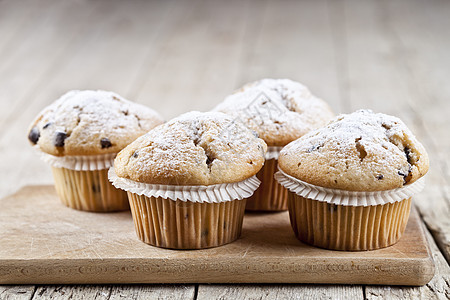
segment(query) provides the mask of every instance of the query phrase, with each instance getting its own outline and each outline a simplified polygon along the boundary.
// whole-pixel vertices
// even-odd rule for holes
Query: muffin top
[[[248,127],[258,133],[260,137],[270,146],[283,146],[296,139],[302,136],[313,129],[326,125],[334,115],[327,103],[320,99],[312,95],[308,88],[297,82],[292,81],[288,79],[264,79],[246,85],[235,93],[227,97],[224,101],[214,108],[215,111],[220,111],[231,115],[242,122]]]
[[[399,118],[366,110],[360,110],[351,114],[341,115],[337,117],[325,127],[312,131],[304,136],[289,144],[281,150],[279,160],[279,167],[285,173],[303,181],[318,186],[353,191],[380,191],[398,188],[415,181],[427,172],[429,164],[428,156],[423,146]]]
[[[256,174],[262,167],[264,163],[264,155],[267,147],[262,139],[257,138],[256,134],[239,122],[234,121],[232,117],[222,113],[216,112],[201,113],[197,112],[189,112],[155,128],[126,147],[118,154],[114,162],[115,171],[117,176],[140,182],[152,184],[177,185],[207,185],[236,182],[244,180]]]
[[[55,156],[76,155],[94,155],[112,153],[116,153],[137,138],[163,122],[162,118],[153,110],[145,106],[131,102],[112,92],[84,90],[86,91],[71,91],[65,94],[53,103],[41,111],[30,127],[28,137],[29,141],[34,145],[38,145],[41,151]]]

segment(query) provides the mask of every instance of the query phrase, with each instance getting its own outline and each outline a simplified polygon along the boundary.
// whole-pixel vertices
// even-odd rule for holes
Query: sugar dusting
[[[61,130],[65,130],[64,126],[76,123],[89,123],[91,128],[95,130],[103,131],[114,128],[117,133],[126,132],[131,127],[135,127],[139,121],[140,114],[143,118],[149,115],[159,118],[158,114],[153,110],[147,107],[127,100],[115,93],[107,91],[79,90],[74,90],[66,93],[48,107],[41,113],[46,121],[51,122],[57,122]]]
[[[240,120],[253,130],[254,130],[270,145],[277,146],[282,146],[295,139],[314,129],[324,125],[330,120],[333,115],[327,104],[322,100],[312,95],[308,88],[301,84],[288,79],[264,79],[245,86],[240,90],[229,96],[220,104],[215,107],[213,111],[221,111],[234,116]]]
[[[211,184],[240,181],[253,175],[259,170],[263,163],[266,146],[262,140],[257,138],[249,129],[226,114],[215,112],[202,113],[198,112],[189,112],[155,128],[145,135],[139,138],[119,153],[115,163],[116,171],[118,176],[142,182],[168,184]]]
[[[112,151],[117,152],[136,138],[162,122],[162,118],[153,110],[143,105],[131,102],[112,92],[87,90],[81,91],[76,90],[68,92],[43,110],[32,124],[32,130],[38,131],[40,136],[37,142],[41,150],[53,155],[60,155],[64,153],[71,155],[83,155],[85,151],[103,153]],[[99,150],[89,150],[98,148]]]
[[[399,118],[366,110],[360,110],[351,114],[338,116],[325,127],[312,131],[295,141],[287,145],[280,153],[280,166],[291,175],[312,184],[333,188],[338,188],[350,190],[381,190],[399,187],[413,182],[425,174],[428,169],[428,157],[425,150],[405,124]]]
[[[378,153],[388,151],[404,156],[404,151],[407,141],[406,137],[412,140],[416,140],[413,134],[399,118],[379,113],[374,113],[369,110],[360,110],[351,114],[337,116],[332,122],[326,126],[317,130],[310,132],[297,141],[293,142],[282,152],[286,153],[293,152],[305,152],[309,153],[317,151],[326,146],[334,150],[334,155],[338,158],[347,158],[350,150],[356,147],[361,160],[370,153]],[[392,156],[385,156],[385,164],[389,164]]]

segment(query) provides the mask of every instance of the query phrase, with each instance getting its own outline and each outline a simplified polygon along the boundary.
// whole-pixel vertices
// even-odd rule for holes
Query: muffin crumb
[[[398,188],[416,181],[428,171],[428,156],[423,146],[399,118],[383,114],[377,114],[367,110],[361,110],[351,114],[338,116],[325,127],[312,131],[299,139],[289,144],[281,151],[279,161],[280,168],[288,174],[312,184],[325,187],[355,191],[374,191]]]
[[[114,93],[105,91],[71,91],[65,94],[42,111],[30,126],[28,138],[33,145],[37,144],[42,152],[56,156],[77,155],[89,155],[113,153],[117,153],[132,141],[154,127],[162,123],[162,118],[153,110],[144,106],[127,100]]]
[[[333,113],[326,102],[312,95],[308,88],[301,84],[288,79],[264,79],[246,85],[236,92],[227,97],[224,101],[215,107],[213,111],[218,111],[226,113],[232,116],[243,123],[249,128],[253,130],[270,146],[283,146],[303,135],[311,130],[325,125],[333,117]]]
[[[264,162],[264,155],[267,147],[264,141],[254,136],[251,131],[239,122],[235,122],[231,116],[217,112],[202,113],[198,112],[191,112],[182,115],[152,130],[129,145],[119,153],[115,161],[115,169],[117,176],[140,182],[156,184],[195,185],[207,185],[241,181],[255,174],[262,166]]]

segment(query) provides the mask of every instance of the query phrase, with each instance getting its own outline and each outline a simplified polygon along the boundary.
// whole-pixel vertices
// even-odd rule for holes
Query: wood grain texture
[[[152,98],[159,102],[158,109],[165,118],[172,118],[182,113],[193,110],[207,111],[211,109],[227,95],[237,87],[235,81],[237,74],[240,69],[239,60],[242,49],[246,43],[244,35],[248,15],[254,12],[258,13],[260,9],[254,0],[250,5],[248,1],[216,2],[208,4],[201,1],[193,1],[186,7],[176,7],[173,12],[179,15],[168,28],[168,34],[161,37],[162,48],[153,48],[152,56],[145,61],[148,66],[147,71],[142,77],[136,92],[136,99],[140,102],[145,102]],[[154,56],[155,51],[158,55]]]
[[[183,300],[191,300],[195,299],[195,285],[147,285],[143,286],[129,285],[117,285],[112,287],[111,292],[109,299],[113,300],[120,299],[143,299],[174,300],[182,299]]]
[[[24,298],[16,298],[19,299],[37,299],[41,300],[48,299],[103,299],[107,300],[126,299],[184,299],[189,300],[194,299],[195,287],[186,285],[148,285],[144,286],[122,285],[83,285],[59,286],[48,285],[44,286],[38,286],[35,291],[31,294],[22,292],[26,290],[16,288],[15,294],[22,293]]]
[[[317,286],[311,285],[241,285],[237,286],[227,285],[200,285],[197,300],[220,299],[226,300],[227,299],[262,299],[300,299],[311,300],[330,299],[355,300],[364,299],[363,291],[360,286],[326,285]]]
[[[105,300],[109,299],[111,292],[111,287],[107,286],[86,285],[82,286],[81,285],[65,286],[56,286],[49,285],[45,286],[37,286],[32,298],[30,299],[40,299],[44,300],[57,299],[94,299]]]
[[[40,286],[20,285],[22,286],[0,286],[0,299],[5,300],[46,299],[106,299],[110,300],[119,299],[172,299],[184,299],[188,300],[195,299],[195,285],[147,285],[143,286],[129,285],[61,285],[56,286],[52,285]]]
[[[2,50],[2,54],[9,58],[0,65],[0,77],[6,81],[1,86],[1,92],[6,101],[0,101],[0,127],[11,123],[14,119],[24,108],[24,104],[30,101],[43,84],[51,78],[54,68],[61,61],[61,56],[65,56],[74,40],[82,31],[87,29],[87,23],[89,14],[95,6],[82,8],[74,2],[59,2],[43,1],[33,9],[31,14],[26,17],[20,29],[6,44]],[[71,34],[62,34],[69,31]]]
[[[22,285],[20,286],[0,286],[0,299],[5,300],[20,300],[31,299],[35,291],[35,286],[29,285]]]
[[[60,204],[53,186],[33,186],[24,188],[16,194],[1,200],[0,205],[5,208],[0,212],[0,234],[3,238],[0,247],[0,282],[4,284],[21,283],[57,283],[61,284],[94,283],[207,283],[215,282],[224,283],[256,282],[277,283],[338,283],[419,285],[427,283],[434,274],[434,267],[417,214],[413,211],[405,233],[401,240],[394,246],[374,251],[353,252],[333,251],[317,248],[303,244],[296,239],[290,226],[287,212],[269,214],[252,213],[245,215],[242,236],[237,241],[221,247],[192,251],[181,251],[158,248],[146,245],[136,238],[130,212],[98,214],[73,210]]]
[[[365,286],[365,296],[367,300],[378,299],[450,299],[450,268],[442,254],[434,242],[430,233],[427,233],[427,238],[430,242],[433,257],[436,267],[435,275],[431,281],[422,287],[405,287],[383,286]]]

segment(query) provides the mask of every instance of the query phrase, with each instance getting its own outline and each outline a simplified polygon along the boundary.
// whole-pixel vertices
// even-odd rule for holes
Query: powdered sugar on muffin
[[[324,101],[312,95],[308,88],[301,84],[288,79],[264,79],[246,85],[241,89],[235,93],[227,97],[222,103],[215,107],[214,111],[220,111],[229,114],[243,122],[247,126],[258,133],[261,138],[264,139],[269,146],[283,146],[292,141],[305,134],[311,130],[325,125],[333,116],[331,109]]]
[[[72,155],[94,155],[118,152],[135,139],[163,122],[162,118],[153,110],[145,106],[131,102],[112,92],[84,90],[86,91],[70,91],[44,109],[30,126],[28,138],[32,144],[37,144],[42,151],[55,156]]]
[[[325,127],[313,131],[286,146],[280,153],[279,166],[286,173],[308,183],[324,187],[356,191],[379,191],[397,188],[415,181],[427,172],[429,163],[427,154],[423,146],[399,118],[366,110],[360,110],[351,114],[339,116]]]
[[[264,154],[267,147],[263,140],[256,137],[254,133],[239,122],[235,121],[231,116],[217,112],[202,113],[198,112],[189,112],[155,128],[132,143],[119,153],[115,161],[115,171],[118,176],[140,182],[156,184],[177,185],[208,185],[222,183],[242,181],[256,174],[264,163]]]

